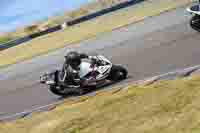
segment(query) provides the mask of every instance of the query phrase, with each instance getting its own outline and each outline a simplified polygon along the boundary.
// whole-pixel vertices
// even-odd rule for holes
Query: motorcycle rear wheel
[[[49,89],[53,94],[60,96],[66,96],[67,94],[67,93],[63,91],[64,89],[63,88],[59,89],[56,88],[56,86],[50,86]],[[62,90],[61,90],[61,89],[62,89]]]
[[[86,91],[85,90],[81,88],[78,88],[74,89],[76,88],[66,91],[65,88],[63,88],[57,89],[56,86],[50,86],[49,90],[54,94],[58,96],[64,97],[68,95],[69,95],[70,92],[74,93],[73,92],[77,94],[78,95],[82,95],[86,93]]]

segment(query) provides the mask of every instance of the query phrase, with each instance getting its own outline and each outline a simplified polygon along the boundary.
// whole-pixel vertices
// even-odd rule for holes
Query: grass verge
[[[7,37],[0,37],[0,45],[10,41],[14,39],[11,37],[5,36]]]
[[[112,91],[101,93],[89,98],[87,97],[82,97],[78,103],[73,103],[67,102],[53,110],[53,111],[35,114],[31,117],[19,120],[9,123],[0,123],[0,133],[95,133],[128,133],[133,132],[142,133],[146,132],[151,133],[196,133],[200,132],[200,114],[199,110],[200,106],[200,77],[198,76],[188,78],[175,80],[171,81],[161,81],[149,86],[131,86],[126,89],[119,91]]]
[[[190,0],[146,0],[148,1],[138,4],[138,5],[121,10],[114,12],[104,16],[99,17],[96,19],[86,22],[80,24],[66,29],[67,30],[61,31],[60,31],[37,38],[23,44],[0,52],[0,68],[28,59],[32,58],[32,57],[47,53],[47,52],[55,50],[64,47],[69,44],[73,44],[89,38],[94,37],[99,34],[111,31],[114,29],[133,23],[143,19],[148,16],[152,16],[160,14],[162,12],[181,6],[185,5],[191,2]]]

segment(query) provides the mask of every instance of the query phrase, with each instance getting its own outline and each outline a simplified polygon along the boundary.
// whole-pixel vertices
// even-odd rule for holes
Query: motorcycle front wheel
[[[124,66],[118,65],[113,65],[111,69],[110,75],[109,75],[107,79],[114,81],[118,81],[123,80],[127,78],[128,72],[126,69],[127,68],[122,67]]]
[[[200,15],[195,15],[191,18],[190,23],[191,28],[192,28],[197,31],[200,32]]]

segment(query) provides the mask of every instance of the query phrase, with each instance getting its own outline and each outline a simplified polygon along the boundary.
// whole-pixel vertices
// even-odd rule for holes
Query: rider
[[[64,84],[67,80],[68,84],[76,85],[80,85],[81,81],[79,75],[79,70],[80,70],[79,66],[81,63],[82,59],[90,59],[94,62],[93,63],[97,61],[97,59],[91,56],[88,56],[87,54],[75,52],[76,51],[71,51],[73,52],[69,52],[65,57],[65,60],[62,71],[62,73],[61,80]]]

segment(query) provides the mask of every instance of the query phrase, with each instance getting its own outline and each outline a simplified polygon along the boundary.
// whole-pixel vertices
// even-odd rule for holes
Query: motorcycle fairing
[[[200,4],[196,5],[192,5],[194,6],[187,8],[187,11],[191,13],[193,13],[199,15],[200,15]]]
[[[86,77],[85,76],[89,73],[93,71],[93,69],[91,67],[91,63],[87,62],[81,62],[80,67],[79,65],[80,69],[79,74],[80,78]]]

